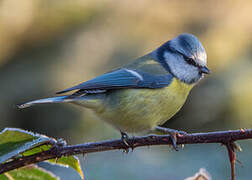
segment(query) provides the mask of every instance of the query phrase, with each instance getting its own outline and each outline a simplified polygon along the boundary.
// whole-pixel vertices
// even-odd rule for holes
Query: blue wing
[[[105,74],[97,77],[91,80],[85,82],[73,87],[64,90],[56,93],[59,94],[74,90],[81,90],[81,92],[88,93],[96,93],[103,92],[107,90],[115,89],[128,88],[159,88],[167,86],[171,83],[173,77],[171,74],[157,75],[149,74],[140,70],[136,70],[124,68],[123,68]]]

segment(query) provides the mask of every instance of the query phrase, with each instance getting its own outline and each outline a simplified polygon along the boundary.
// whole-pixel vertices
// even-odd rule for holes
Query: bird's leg
[[[165,134],[169,134],[171,136],[172,144],[173,148],[177,151],[178,151],[177,146],[177,135],[180,134],[186,134],[186,132],[182,131],[180,131],[168,128],[157,126],[156,126],[154,130]]]

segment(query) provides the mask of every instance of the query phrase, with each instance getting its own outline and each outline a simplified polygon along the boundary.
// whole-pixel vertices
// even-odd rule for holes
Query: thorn
[[[237,142],[233,142],[234,148],[236,150],[240,152],[242,152],[242,148],[241,147]]]
[[[244,128],[240,128],[240,130],[243,134],[245,131],[245,129]]]
[[[182,150],[185,146],[185,144],[181,144],[181,148]]]

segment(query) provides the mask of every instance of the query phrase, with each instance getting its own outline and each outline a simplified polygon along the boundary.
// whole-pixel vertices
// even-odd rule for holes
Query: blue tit
[[[110,124],[121,132],[138,133],[144,131],[150,130],[164,123],[179,111],[185,102],[190,91],[204,76],[204,74],[209,74],[210,70],[206,67],[207,61],[207,57],[206,52],[200,41],[194,35],[185,33],[178,36],[162,45],[148,54],[136,59],[130,63],[119,68],[99,76],[95,78],[59,92],[56,94],[61,94],[74,91],[72,94],[31,101],[18,106],[20,108],[24,108],[35,104],[50,103],[64,103],[66,102],[82,106],[93,110],[98,117]]]

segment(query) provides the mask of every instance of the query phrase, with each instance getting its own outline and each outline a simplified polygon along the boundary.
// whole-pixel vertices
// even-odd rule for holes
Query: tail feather
[[[25,102],[27,103],[17,105],[17,107],[21,109],[29,107],[36,104],[52,103],[68,102],[70,102],[74,100],[66,97],[70,97],[68,96],[58,96],[56,97],[47,98],[43,99],[40,99],[28,102]]]

